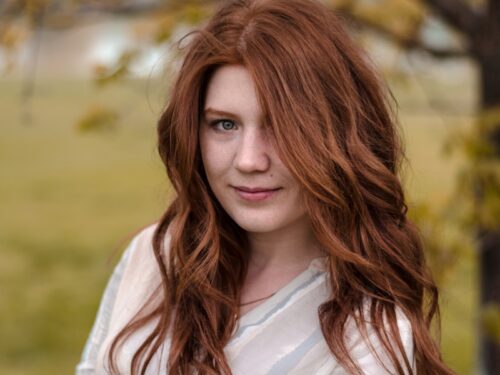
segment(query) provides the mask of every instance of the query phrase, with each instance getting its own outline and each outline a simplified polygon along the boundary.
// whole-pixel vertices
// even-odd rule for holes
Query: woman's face
[[[199,135],[202,159],[210,187],[218,200],[230,217],[244,230],[257,233],[278,231],[307,221],[306,213],[300,198],[299,186],[277,155],[264,125],[252,77],[245,67],[238,65],[227,65],[216,69],[208,85]]]

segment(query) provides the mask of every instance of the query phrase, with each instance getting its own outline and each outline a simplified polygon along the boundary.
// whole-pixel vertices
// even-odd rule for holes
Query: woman
[[[166,108],[158,124],[159,151],[177,195],[159,222],[136,236],[124,254],[106,290],[77,373],[192,374],[450,374],[430,333],[430,322],[438,310],[438,292],[428,272],[418,232],[406,216],[407,209],[397,171],[403,155],[383,87],[358,48],[352,43],[336,16],[318,2],[303,0],[242,0],[225,2],[203,29],[193,35]]]

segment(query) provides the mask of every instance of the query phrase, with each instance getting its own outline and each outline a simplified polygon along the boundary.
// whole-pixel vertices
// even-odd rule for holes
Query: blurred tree
[[[459,179],[459,188],[455,199],[459,199],[467,210],[463,222],[466,228],[474,232],[479,244],[481,285],[481,302],[484,315],[480,347],[480,373],[500,374],[500,341],[498,334],[500,330],[500,267],[500,170],[499,166],[500,150],[500,0],[322,0],[328,5],[341,13],[356,26],[370,29],[393,42],[403,50],[420,50],[438,59],[465,58],[473,60],[479,72],[480,100],[476,125],[470,133],[456,137],[455,147],[459,147],[467,158],[468,163]],[[148,40],[158,44],[168,41],[175,29],[181,24],[197,24],[207,18],[217,0],[71,0],[5,0],[0,3],[0,46],[8,55],[23,38],[26,30],[33,32],[33,50],[32,67],[28,70],[24,95],[27,101],[32,96],[40,29],[44,27],[59,28],[70,27],[84,20],[86,15],[97,11],[131,15],[143,14],[150,18],[150,25],[142,30]],[[108,66],[100,65],[95,67],[96,83],[103,85],[127,76],[131,64],[140,57],[141,50],[125,50],[115,64]],[[83,129],[94,129],[100,126],[109,126],[117,117],[102,107],[96,116],[95,108],[85,116],[79,126]],[[438,22],[452,36],[443,44],[435,43],[426,31],[433,22]],[[438,247],[436,240],[433,247]]]

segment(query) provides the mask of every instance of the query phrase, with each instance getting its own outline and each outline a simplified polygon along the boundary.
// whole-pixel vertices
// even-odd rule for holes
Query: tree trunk
[[[481,279],[480,283],[481,289],[481,307],[485,307],[491,304],[500,304],[500,274],[499,270],[500,264],[500,236],[498,232],[490,230],[486,230],[480,237],[480,274]],[[480,374],[489,375],[493,375],[500,374],[500,345],[481,326],[480,333],[479,351],[480,355],[479,362]]]
[[[478,39],[481,40],[477,58],[480,70],[481,89],[481,110],[487,110],[495,107],[500,108],[500,0],[490,0],[485,24]],[[480,295],[481,311],[488,305],[500,306],[500,232],[496,229],[479,228],[480,280],[481,291]],[[500,343],[480,327],[479,350],[480,355],[479,362],[480,373],[490,375],[500,374]],[[486,138],[493,147],[495,159],[500,158],[500,118]]]

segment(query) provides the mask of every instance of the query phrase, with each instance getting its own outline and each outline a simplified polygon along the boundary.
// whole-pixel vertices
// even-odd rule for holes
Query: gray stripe
[[[241,337],[244,332],[250,327],[260,325],[278,310],[287,304],[288,302],[296,293],[314,283],[318,278],[324,274],[323,272],[319,272],[315,274],[311,278],[304,283],[300,285],[288,294],[281,302],[277,304],[260,319],[256,322],[248,324],[239,328],[237,332],[232,339],[232,341],[237,339]]]
[[[320,328],[317,328],[314,332],[290,353],[276,362],[267,375],[280,375],[289,373],[299,362],[311,348],[313,348],[319,341],[323,339],[323,336]]]

